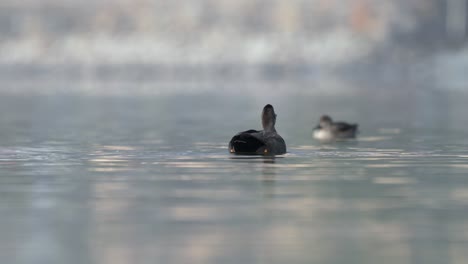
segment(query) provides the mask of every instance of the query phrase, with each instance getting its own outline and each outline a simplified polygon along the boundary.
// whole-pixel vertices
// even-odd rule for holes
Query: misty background
[[[112,0],[82,1],[60,0],[23,1],[3,0],[0,5],[0,93],[44,93],[73,92],[89,94],[156,94],[168,92],[199,92],[243,90],[253,83],[258,91],[274,87],[290,91],[307,92],[345,91],[357,87],[393,89],[415,87],[464,90],[467,79],[464,69],[468,64],[466,42],[468,6],[466,0],[306,0],[279,1],[275,0],[202,0],[190,1]]]
[[[213,263],[330,264],[468,264],[468,97],[467,0],[63,0],[0,0],[0,198],[0,258],[2,263],[29,264]],[[267,103],[273,105],[278,116],[275,128],[287,144],[287,154],[276,157],[250,157],[230,155],[227,142],[239,131],[261,128],[260,112]],[[334,120],[360,124],[357,140],[324,144],[311,138],[321,114],[329,114]]]

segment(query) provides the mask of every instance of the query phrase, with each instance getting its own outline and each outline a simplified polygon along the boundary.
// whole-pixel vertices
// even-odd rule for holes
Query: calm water
[[[329,96],[297,96],[243,97],[239,95],[155,96],[143,98],[50,97],[0,97],[0,257],[3,263],[113,263],[331,263],[335,264],[392,263],[467,263],[468,255],[468,123],[466,96],[434,92],[393,94],[356,94],[339,98]],[[288,154],[274,158],[230,156],[226,144],[236,131],[259,127],[260,110],[267,103],[273,103],[278,114],[277,128],[288,144]],[[361,132],[359,140],[332,144],[321,144],[311,139],[311,131],[320,114],[325,112],[339,119],[360,122]]]

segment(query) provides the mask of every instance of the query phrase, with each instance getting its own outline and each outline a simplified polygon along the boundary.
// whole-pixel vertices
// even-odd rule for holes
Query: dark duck
[[[263,130],[258,131],[253,129],[241,132],[235,135],[229,142],[229,149],[230,153],[248,155],[278,155],[286,153],[286,145],[284,140],[277,132],[275,128],[276,118],[277,116],[272,105],[267,104],[263,109],[261,117],[262,121]]]
[[[313,133],[313,137],[318,140],[323,141],[330,141],[335,140],[355,138],[358,131],[358,124],[351,124],[344,122],[334,122],[331,117],[327,115],[323,115],[320,119],[319,125],[314,129]]]

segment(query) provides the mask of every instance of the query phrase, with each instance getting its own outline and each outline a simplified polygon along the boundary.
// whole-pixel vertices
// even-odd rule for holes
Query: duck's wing
[[[244,154],[257,154],[257,150],[265,146],[265,142],[261,139],[261,131],[253,130],[248,130],[239,133],[234,136],[229,143],[229,150],[231,153]]]
[[[351,124],[344,122],[336,122],[335,124],[334,122],[334,127],[337,132],[341,132],[352,131],[356,130],[358,126],[357,124]]]
[[[335,134],[336,132],[339,136],[348,137],[354,137],[358,129],[358,124],[351,124],[344,122],[336,122],[335,124],[334,122],[334,126]]]

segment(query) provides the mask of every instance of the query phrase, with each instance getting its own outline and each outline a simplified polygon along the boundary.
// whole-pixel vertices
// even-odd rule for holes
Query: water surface
[[[328,96],[220,96],[214,95],[127,97],[29,96],[9,96],[0,98],[0,221],[0,257],[4,263],[321,263],[466,263],[468,256],[468,130],[464,96],[433,93],[400,95],[390,99],[388,94],[339,98]],[[288,144],[288,154],[272,158],[236,156],[228,154],[227,143],[235,132],[260,126],[260,111],[265,103],[273,103],[278,114],[277,128]],[[321,114],[325,112],[337,118],[360,123],[361,133],[357,141],[322,144],[311,139],[312,129]]]

